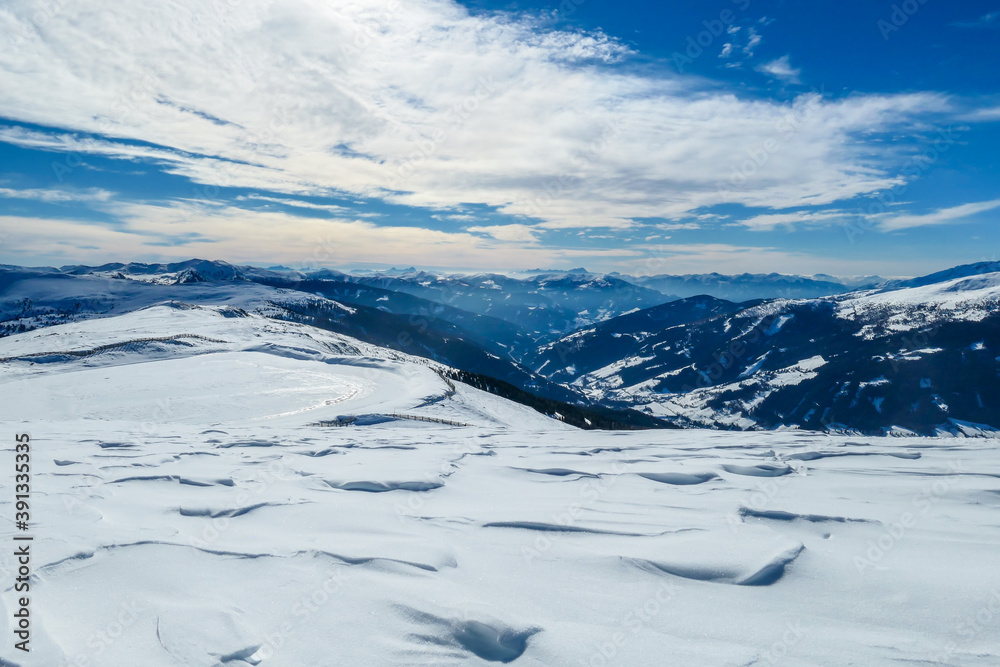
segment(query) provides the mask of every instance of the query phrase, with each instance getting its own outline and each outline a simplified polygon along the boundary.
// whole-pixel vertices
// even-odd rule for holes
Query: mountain
[[[343,291],[345,282],[379,290],[378,298],[397,293],[388,299],[398,304],[402,302],[398,295],[409,295],[423,300],[417,309],[412,303],[402,309],[407,313],[425,315],[431,310],[426,304],[433,302],[437,310],[465,320],[477,315],[489,318],[479,323],[501,334],[500,344],[516,347],[518,335],[528,336],[533,340],[555,336],[585,325],[611,318],[629,311],[661,304],[676,298],[617,278],[581,271],[548,273],[519,278],[497,274],[441,275],[411,268],[347,273],[329,269],[304,272],[277,267],[270,269],[233,265],[226,262],[193,259],[170,264],[115,263],[98,266],[67,266],[51,271],[69,275],[116,276],[129,279],[169,284],[179,279],[192,280],[199,276],[207,280],[246,280],[292,288],[299,282],[302,289],[322,291],[319,281],[331,281],[327,289]],[[359,293],[355,297],[366,305],[375,305],[367,299],[373,292]],[[498,321],[508,322],[509,328],[495,327]],[[384,302],[376,307],[394,308]],[[522,354],[529,348],[516,350]]]
[[[1000,263],[979,263],[904,281],[882,281],[871,287],[816,298],[734,301],[707,295],[673,299],[615,277],[572,271],[513,277],[492,274],[445,276],[406,269],[360,277],[329,271],[307,274],[194,260],[170,264],[109,264],[98,267],[0,268],[0,336],[66,323],[109,317],[164,303],[217,306],[236,316],[250,314],[309,326],[454,368],[455,378],[548,412],[590,410],[589,417],[573,416],[578,424],[657,426],[661,421],[678,426],[749,429],[793,428],[864,433],[982,434],[1000,426],[1000,392],[996,392],[1000,353]],[[776,276],[735,276],[745,284],[795,284],[816,288],[825,281]],[[557,401],[563,408],[545,408],[545,401]]]
[[[397,333],[412,336],[414,332],[425,330],[435,324],[453,325],[462,330],[463,334],[493,353],[516,361],[536,345],[535,337],[530,335],[517,325],[501,319],[474,313],[409,294],[344,280],[326,279],[292,279],[254,278],[261,284],[318,295],[343,303],[375,309],[391,314],[408,316],[404,325],[397,329]]]
[[[242,280],[196,280],[184,282],[185,276],[192,279],[192,266],[173,265],[174,271],[161,274],[138,274],[138,279],[131,279],[122,271],[131,265],[115,264],[88,270],[72,267],[66,272],[18,268],[0,269],[0,336],[71,322],[114,315],[177,299],[195,303],[210,301],[217,304],[241,307],[250,302],[261,302],[274,294],[276,290]],[[197,276],[204,278],[199,270]]]
[[[581,395],[569,388],[535,374],[511,359],[491,351],[488,344],[483,344],[480,337],[442,319],[432,321],[412,316],[391,314],[376,308],[315,298],[303,301],[298,299],[273,302],[279,308],[270,315],[274,318],[303,323],[318,328],[354,337],[369,343],[433,360],[472,373],[498,379],[537,395],[565,402],[583,402]]]
[[[884,281],[872,285],[884,291],[888,291],[911,287],[920,287],[954,279],[1000,272],[1000,262],[994,261],[988,261],[955,267],[917,278],[901,280]]]
[[[843,278],[821,275],[810,277],[779,274],[746,274],[736,275],[710,274],[639,276],[593,273],[582,268],[565,271],[533,270],[510,276],[501,274],[445,275],[409,268],[344,272],[328,269],[304,272],[279,266],[268,269],[233,265],[225,262],[194,259],[170,264],[108,264],[96,267],[76,266],[62,267],[61,272],[77,275],[108,275],[119,273],[126,278],[169,283],[188,269],[209,280],[250,280],[287,286],[296,281],[310,282],[319,280],[358,284],[392,293],[406,294],[471,314],[485,316],[510,323],[525,335],[537,340],[549,340],[579,328],[604,321],[633,310],[644,309],[682,298],[706,295],[733,302],[778,298],[817,298],[846,293],[863,287],[896,288],[906,285],[905,281],[887,281],[876,276]],[[515,349],[515,357],[526,353],[527,349]],[[503,340],[504,345],[514,345],[514,340]]]
[[[571,391],[540,378],[539,383],[512,361],[506,348],[491,339],[491,333],[510,344],[529,345],[529,339],[519,341],[520,331],[505,322],[461,312],[406,295],[340,282],[316,281],[299,282],[270,278],[259,283],[242,279],[242,268],[193,261],[169,265],[139,265],[111,264],[84,270],[74,266],[64,273],[12,270],[0,271],[0,332],[9,333],[126,312],[171,300],[197,304],[218,303],[247,310],[268,310],[274,317],[309,318],[320,312],[328,326],[340,333],[441,361],[468,371],[488,375],[527,388],[549,387],[551,396],[566,399],[576,398]],[[445,314],[472,326],[478,333],[471,332],[441,315]],[[352,298],[342,303],[334,299],[338,295]],[[281,289],[285,285],[295,285],[297,289]],[[224,278],[205,279],[205,274]]]
[[[675,299],[656,290],[638,286],[616,277],[582,273],[541,274],[524,278],[514,278],[498,274],[456,275],[444,276],[421,271],[348,277],[343,280],[409,294],[482,315],[486,315],[514,323],[536,338],[550,337],[634,310],[654,306]]]
[[[231,280],[243,278],[245,269],[250,271],[251,267],[242,268],[222,261],[213,261],[197,259],[192,259],[182,262],[163,264],[129,263],[112,263],[94,267],[79,265],[64,266],[60,268],[61,272],[68,275],[94,275],[119,273],[126,277],[136,278],[153,276],[164,277],[171,277],[186,271],[194,271],[209,280]]]
[[[359,285],[324,281],[291,283],[316,290],[288,289],[238,278],[206,280],[199,271],[213,268],[186,264],[162,265],[167,273],[137,273],[135,265],[107,265],[82,272],[77,266],[65,273],[14,269],[0,270],[0,337],[58,325],[105,318],[164,304],[198,307],[211,305],[234,317],[257,315],[280,321],[303,324],[392,350],[428,359],[469,375],[478,385],[537,407],[547,405],[564,416],[575,416],[579,424],[657,427],[662,425],[646,415],[592,408],[578,392],[531,372],[510,358],[509,351],[490,339],[491,331],[515,338],[520,335],[510,324],[423,302],[408,295],[375,290]],[[357,301],[387,299],[376,307],[328,298],[322,293],[335,294],[339,288]],[[470,331],[434,313],[467,319],[478,331]],[[123,271],[146,278],[129,279]],[[421,316],[422,308],[434,310]]]
[[[978,433],[1000,427],[1000,392],[996,392],[1000,368],[1000,273],[985,273],[893,290],[866,290],[824,299],[768,301],[681,325],[636,334],[632,320],[605,322],[600,333],[585,329],[557,341],[571,351],[578,368],[539,368],[547,377],[559,378],[605,405],[630,406],[681,424],[743,429],[789,427],[869,433]],[[620,326],[622,338],[629,336],[627,353],[612,361],[605,350]],[[540,358],[552,353],[543,347]]]
[[[811,277],[777,274],[753,274],[727,275],[712,273],[708,274],[637,276],[623,275],[619,278],[634,284],[657,290],[662,293],[686,297],[701,295],[709,295],[722,299],[739,302],[757,299],[782,298],[816,298],[844,293],[856,288],[829,276]],[[865,284],[871,284],[866,278]]]
[[[698,296],[671,302],[625,315],[576,331],[553,342],[539,346],[525,363],[537,372],[559,382],[571,382],[580,376],[595,371],[619,360],[631,358],[642,350],[644,341],[657,332],[739,310],[738,304],[708,296]]]

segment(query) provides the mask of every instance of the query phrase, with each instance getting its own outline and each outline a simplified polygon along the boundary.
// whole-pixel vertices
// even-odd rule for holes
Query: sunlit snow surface
[[[703,431],[583,432],[460,384],[453,395],[431,363],[304,327],[256,318],[228,318],[211,309],[159,308],[118,317],[59,326],[0,340],[0,385],[7,466],[13,467],[13,434],[27,431],[33,445],[33,649],[27,658],[12,649],[13,589],[3,592],[0,654],[7,664],[38,665],[670,665],[1000,665],[1000,451],[996,440],[832,437],[801,432],[731,433]],[[470,425],[458,427],[403,419],[343,428],[308,426],[339,415],[438,417]],[[13,531],[10,474],[3,474],[2,525],[7,545]],[[14,566],[11,548],[0,557],[8,587]],[[128,342],[182,334],[203,336],[169,341]]]

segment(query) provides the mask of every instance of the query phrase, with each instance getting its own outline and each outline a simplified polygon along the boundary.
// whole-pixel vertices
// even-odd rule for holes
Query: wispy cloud
[[[1000,121],[1000,106],[995,106],[972,110],[960,116],[960,119],[971,122],[983,122]]]
[[[320,204],[306,201],[261,195],[257,194],[236,197],[236,201],[257,201],[276,204],[296,208],[323,211],[335,215],[350,217],[370,217],[374,215],[370,213],[359,213],[350,208],[344,206],[331,204]]]
[[[960,21],[952,23],[953,26],[972,29],[1000,27],[1000,9],[984,14],[976,20],[970,21]]]
[[[802,224],[828,223],[832,220],[843,218],[847,215],[843,211],[835,210],[814,212],[802,211],[758,215],[734,223],[748,228],[753,231],[772,231],[779,227],[793,228]]]
[[[465,230],[472,233],[484,234],[501,241],[512,241],[526,243],[533,243],[537,241],[540,230],[527,225],[517,224],[511,224],[507,225],[500,225],[469,227]]]
[[[880,227],[885,231],[894,231],[904,229],[934,225],[941,225],[959,222],[977,214],[1000,208],[1000,199],[975,203],[970,203],[953,207],[940,209],[931,213],[916,215],[891,215],[880,219]]]
[[[757,48],[764,39],[754,26],[748,27],[733,25],[728,27],[727,32],[728,41],[724,44],[718,57],[731,60],[726,67],[741,67],[745,59],[752,58]]]
[[[798,84],[800,82],[801,69],[792,67],[790,63],[790,56],[786,55],[772,61],[759,65],[756,70],[786,82]]]
[[[464,213],[453,213],[451,214],[433,214],[431,217],[436,220],[445,221],[472,222],[481,219],[475,215]]]
[[[112,192],[98,188],[90,188],[82,190],[36,189],[20,189],[0,188],[0,198],[19,199],[38,201],[46,203],[101,203],[109,201],[114,195]]]
[[[9,118],[65,131],[1,130],[0,140],[54,150],[150,161],[199,184],[243,187],[291,196],[359,196],[426,208],[453,209],[471,202],[540,221],[546,227],[630,227],[632,218],[677,218],[704,207],[727,203],[779,209],[818,206],[896,185],[890,151],[866,139],[875,133],[892,131],[899,139],[949,104],[936,94],[858,95],[839,100],[819,99],[796,125],[796,136],[754,173],[752,188],[718,187],[750,149],[770,138],[783,139],[783,124],[805,98],[786,102],[743,98],[705,85],[698,77],[652,74],[609,65],[628,56],[628,49],[605,36],[567,30],[554,31],[517,16],[472,14],[451,0],[252,1],[208,4],[187,0],[146,6],[97,0],[86,7],[66,2],[42,31],[29,30],[35,6],[30,0],[9,0],[0,16],[0,33],[25,36],[15,47],[0,52],[0,107]],[[748,26],[736,48],[749,55],[760,44],[760,34]]]

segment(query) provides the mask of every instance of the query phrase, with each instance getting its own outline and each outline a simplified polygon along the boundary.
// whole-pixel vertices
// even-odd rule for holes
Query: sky
[[[108,0],[6,0],[0,12],[0,172],[0,264],[55,265],[204,258],[249,264],[341,269],[404,266],[460,271],[588,268],[637,275],[719,272],[905,276],[1000,257],[1000,0],[952,2],[941,0],[721,0],[697,3],[668,0],[523,0],[178,0],[168,3],[113,3]]]

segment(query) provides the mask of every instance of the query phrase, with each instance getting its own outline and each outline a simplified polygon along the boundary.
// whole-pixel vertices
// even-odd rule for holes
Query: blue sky
[[[637,1],[493,2],[485,0],[301,0],[204,3],[182,0],[149,10],[96,0],[82,7],[11,0],[0,15],[7,46],[0,53],[0,263],[52,265],[206,257],[244,263],[343,268],[401,265],[460,270],[505,270],[578,267],[627,273],[756,272],[913,275],[1000,256],[1000,2],[726,0],[698,3]]]

